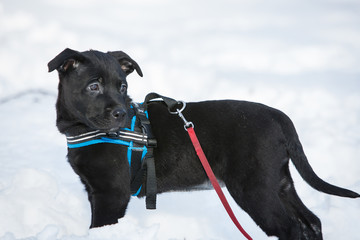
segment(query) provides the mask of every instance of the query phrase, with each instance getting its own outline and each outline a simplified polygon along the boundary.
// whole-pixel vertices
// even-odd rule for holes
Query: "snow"
[[[128,77],[130,95],[137,101],[142,101],[146,93],[153,91],[179,99],[189,101],[212,99],[242,99],[264,103],[286,112],[295,123],[306,153],[315,171],[326,181],[360,192],[359,171],[360,137],[360,2],[356,0],[285,1],[281,0],[170,1],[156,0],[115,1],[83,0],[74,1],[36,0],[22,2],[3,0],[0,4],[0,120],[3,137],[0,141],[0,240],[24,239],[28,240],[143,239],[243,239],[223,209],[214,191],[167,193],[158,196],[158,210],[146,211],[144,199],[132,198],[125,217],[117,224],[89,230],[90,210],[86,194],[78,178],[67,162],[65,137],[59,134],[55,126],[55,107],[57,84],[57,73],[47,73],[47,62],[67,47],[82,51],[92,48],[103,51],[124,50],[139,63],[144,73],[144,79],[133,74]],[[360,201],[331,196],[315,191],[304,182],[293,167],[291,168],[297,191],[305,204],[322,220],[324,239],[360,239],[357,231],[360,226]],[[247,232],[255,239],[268,239],[244,211],[239,208],[224,189],[235,214]]]

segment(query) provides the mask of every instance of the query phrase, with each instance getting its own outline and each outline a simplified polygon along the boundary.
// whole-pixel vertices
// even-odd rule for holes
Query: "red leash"
[[[233,222],[240,231],[248,240],[252,240],[252,239],[246,232],[242,227],[235,216],[223,192],[222,191],[220,186],[210,166],[204,153],[197,137],[194,130],[193,126],[187,128],[188,133],[191,140],[198,156],[211,182],[221,201],[225,209]]]
[[[235,216],[223,192],[222,191],[220,186],[213,172],[203,151],[199,141],[194,130],[194,124],[191,122],[187,121],[182,113],[186,106],[186,102],[181,102],[183,107],[179,110],[178,108],[176,112],[169,112],[173,114],[178,114],[180,118],[184,121],[185,125],[184,126],[185,129],[188,133],[197,154],[207,175],[219,197],[225,209],[233,222],[239,230],[248,240],[252,240],[252,239],[246,232],[242,227]]]

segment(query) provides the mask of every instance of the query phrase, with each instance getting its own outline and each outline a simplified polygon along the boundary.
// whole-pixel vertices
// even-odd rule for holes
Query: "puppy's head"
[[[120,51],[103,53],[98,51],[92,51],[80,52],[69,49],[66,49],[48,63],[49,72],[56,69],[59,74],[59,94],[57,104],[57,124],[60,132],[64,132],[69,125],[76,125],[83,124],[92,129],[101,130],[111,132],[125,126],[127,122],[127,110],[130,106],[131,99],[127,94],[127,85],[126,76],[135,70],[142,77],[142,73],[139,65],[126,54]]]

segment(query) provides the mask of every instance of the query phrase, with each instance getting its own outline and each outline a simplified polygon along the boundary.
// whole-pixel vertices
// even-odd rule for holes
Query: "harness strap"
[[[153,154],[153,148],[149,148],[148,154],[146,157],[145,162],[147,171],[146,188],[146,208],[149,209],[156,209],[156,204],[157,184],[155,168],[155,162]]]
[[[141,189],[145,174],[145,168],[141,165],[144,160],[143,158],[147,151],[146,148],[142,150],[131,150],[130,163],[131,164],[130,168],[131,174],[130,173],[131,179],[130,178],[131,185],[130,183],[131,194],[134,196],[138,195]],[[141,161],[137,160],[139,159],[143,160]]]
[[[152,100],[156,99],[160,99],[163,101],[164,101],[168,108],[169,112],[172,112],[176,110],[176,106],[177,107],[181,106],[181,103],[171,98],[163,96],[157,93],[152,92],[152,93],[147,94],[144,101],[144,107],[146,111],[147,109],[147,103],[148,103]]]
[[[67,136],[67,144],[69,148],[77,148],[87,146],[104,142],[105,143],[109,143],[118,144],[122,145],[129,146],[131,142],[138,143],[136,144],[146,145],[148,141],[148,136],[143,133],[136,133],[130,130],[123,129],[117,132],[109,133],[102,132],[98,130],[86,133],[75,136]]]
[[[148,118],[146,109],[147,105],[145,101],[140,107],[135,107],[136,112],[135,113],[139,120],[141,129],[142,128],[143,132],[147,133],[148,138],[147,139],[147,152],[143,161],[144,167],[141,169],[146,169],[146,209],[156,209],[157,181],[155,167],[155,162],[154,158],[153,151],[157,144],[156,140],[152,132],[150,122]],[[136,178],[134,184],[137,182],[140,182],[140,180],[143,175],[140,175],[138,181]],[[138,174],[142,174],[139,171]]]

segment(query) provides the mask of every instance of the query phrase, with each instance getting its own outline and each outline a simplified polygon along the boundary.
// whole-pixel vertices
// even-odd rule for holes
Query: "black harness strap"
[[[146,158],[144,162],[145,162],[147,171],[146,188],[146,208],[149,209],[156,209],[156,204],[157,184],[155,167],[155,163],[153,153],[153,148],[149,148],[148,151],[148,155],[144,158]]]
[[[147,155],[145,157],[145,162],[147,170],[146,189],[146,209],[156,209],[156,197],[157,189],[155,169],[155,163],[153,153],[153,147],[150,147],[154,143],[156,147],[156,141],[151,131],[150,126],[150,122],[146,115],[140,112],[143,111],[143,112],[147,111],[148,104],[155,99],[161,99],[167,105],[170,112],[180,105],[179,102],[173,99],[160,95],[156,93],[149,93],[145,98],[143,105],[143,109],[138,108],[136,113],[140,120],[142,127],[145,129],[148,136],[148,144],[150,144],[148,151]]]
[[[137,173],[132,182],[132,188],[135,191],[140,187],[143,181],[143,178],[146,172],[146,209],[156,209],[157,180],[156,179],[155,162],[153,152],[154,149],[157,145],[156,139],[153,135],[151,128],[150,122],[146,115],[147,106],[145,101],[143,104],[134,107],[137,118],[139,119],[140,127],[144,133],[148,136],[146,145],[147,149],[147,152],[143,161],[141,169]]]
[[[160,99],[165,102],[165,103],[168,108],[169,112],[176,112],[176,109],[181,107],[182,104],[179,102],[171,98],[163,96],[157,93],[152,92],[152,93],[147,94],[144,101],[144,109],[147,110],[147,104],[152,100],[156,99]]]
[[[132,150],[131,158],[130,175],[131,176],[130,183],[131,193],[132,195],[136,195],[143,182],[145,175],[145,171],[146,169],[142,166],[143,164],[141,161],[143,153],[143,151],[140,151]],[[144,162],[144,158],[142,161]]]

